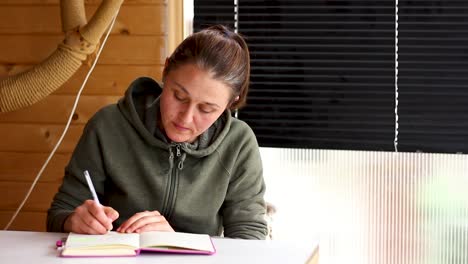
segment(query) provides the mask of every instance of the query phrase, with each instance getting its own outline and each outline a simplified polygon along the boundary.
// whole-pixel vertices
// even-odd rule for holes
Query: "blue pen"
[[[84,173],[88,186],[92,194],[93,198],[96,203],[100,205],[100,203],[96,192],[94,186],[92,182],[89,174],[87,170],[85,170]]]

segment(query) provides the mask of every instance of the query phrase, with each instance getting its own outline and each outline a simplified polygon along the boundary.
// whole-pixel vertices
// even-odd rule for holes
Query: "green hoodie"
[[[67,216],[86,200],[92,198],[83,173],[85,169],[89,171],[102,205],[113,207],[121,215],[114,223],[114,229],[137,212],[157,210],[166,218],[175,231],[197,233],[204,233],[215,236],[222,235],[233,238],[264,239],[267,233],[264,196],[265,187],[259,149],[254,133],[245,122],[232,118],[228,110],[206,131],[193,144],[169,142],[162,132],[156,126],[159,113],[159,95],[162,89],[153,79],[142,77],[133,82],[122,99],[117,103],[101,109],[89,120],[66,168],[63,182],[48,211],[47,231],[63,232],[63,224]]]

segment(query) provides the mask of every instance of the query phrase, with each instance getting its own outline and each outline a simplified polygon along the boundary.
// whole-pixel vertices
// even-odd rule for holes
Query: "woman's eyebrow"
[[[175,85],[179,87],[182,91],[189,95],[190,95],[189,91],[181,84],[176,81],[173,81]],[[207,102],[203,102],[203,103],[213,107],[219,108],[220,106],[218,104],[214,103]]]
[[[190,94],[186,88],[182,85],[179,83],[175,81],[173,81],[176,85],[177,86],[186,93],[190,95]]]

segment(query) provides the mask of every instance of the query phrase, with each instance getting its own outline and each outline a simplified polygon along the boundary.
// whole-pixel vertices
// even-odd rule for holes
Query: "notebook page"
[[[70,233],[67,239],[66,247],[70,248],[79,247],[93,247],[97,246],[120,245],[126,245],[131,246],[135,248],[139,248],[139,234],[133,233],[128,234],[115,232],[113,231],[103,235],[94,235],[82,234]]]
[[[214,251],[213,245],[209,236],[205,234],[196,234],[177,232],[149,231],[151,232],[144,232],[140,234],[140,240],[141,248],[162,247],[173,247],[191,249],[206,251]]]

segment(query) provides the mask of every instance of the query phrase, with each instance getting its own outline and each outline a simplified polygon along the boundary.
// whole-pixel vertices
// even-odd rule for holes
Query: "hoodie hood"
[[[174,146],[179,146],[188,154],[201,157],[211,154],[217,148],[229,131],[231,120],[231,112],[227,110],[205,131],[198,137],[196,141],[192,143],[184,142],[171,142],[162,130],[157,127],[159,117],[160,119],[160,106],[159,102],[162,91],[162,85],[148,77],[140,77],[131,83],[123,98],[119,100],[118,105],[119,109],[129,122],[145,140],[151,145],[167,149],[169,149]]]

